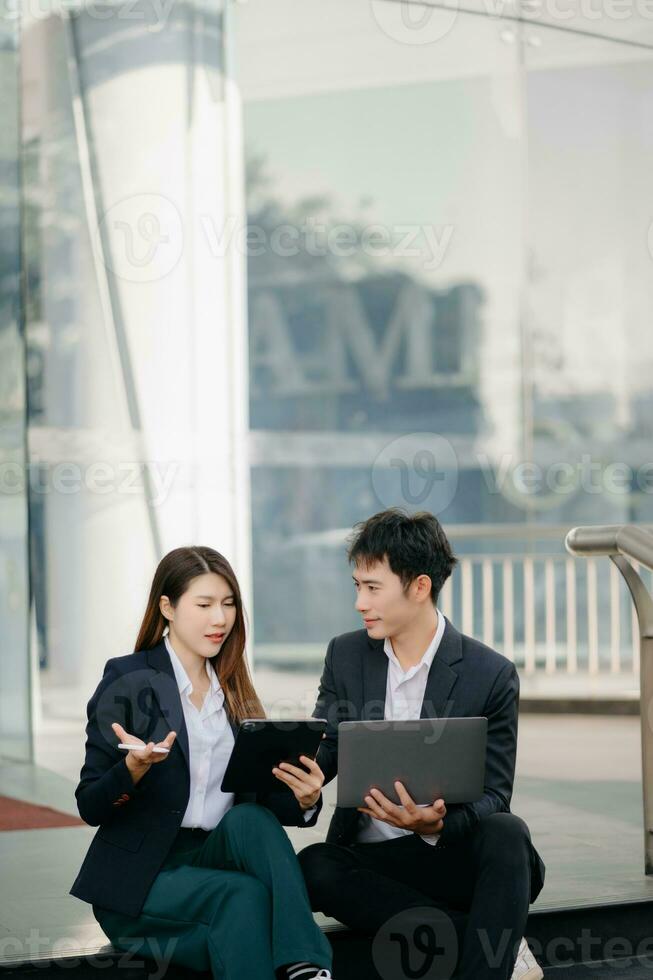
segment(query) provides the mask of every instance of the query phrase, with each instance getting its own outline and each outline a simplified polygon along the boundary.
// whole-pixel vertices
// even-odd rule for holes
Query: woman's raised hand
[[[126,732],[124,728],[118,723],[112,723],[112,728],[118,737],[120,742],[134,745],[134,750],[129,750],[125,758],[126,764],[132,776],[133,782],[137,783],[153,764],[159,764],[167,758],[169,752],[161,753],[152,752],[155,747],[168,749],[172,747],[177,734],[173,731],[169,732],[164,740],[157,743],[151,742],[145,743],[140,739]]]

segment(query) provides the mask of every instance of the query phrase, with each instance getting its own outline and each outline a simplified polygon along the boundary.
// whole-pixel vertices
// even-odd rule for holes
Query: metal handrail
[[[637,561],[653,570],[653,533],[640,527],[625,525],[611,525],[609,526],[583,526],[572,529],[566,536],[565,545],[569,552],[576,555],[611,556],[619,554]]]
[[[653,876],[653,599],[637,571],[632,564],[632,560],[653,570],[653,534],[641,527],[622,525],[588,526],[574,528],[566,535],[565,546],[571,554],[581,556],[606,556],[610,558],[622,574],[629,588],[637,614],[640,634],[640,712],[642,763],[642,785],[643,793],[645,874]]]

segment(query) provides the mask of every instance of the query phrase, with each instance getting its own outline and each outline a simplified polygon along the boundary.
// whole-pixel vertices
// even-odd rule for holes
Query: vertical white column
[[[53,295],[58,282],[68,289],[74,324],[69,369],[50,372],[56,386],[50,405],[66,407],[53,422],[59,438],[59,459],[73,456],[84,474],[92,463],[107,462],[115,468],[109,489],[49,494],[46,533],[49,646],[53,674],[62,683],[93,687],[107,658],[131,651],[156,562],[163,552],[184,544],[203,543],[223,552],[234,566],[251,606],[247,445],[247,371],[244,293],[245,255],[216,245],[228,217],[244,223],[239,107],[225,76],[221,2],[209,9],[191,4],[161,5],[168,22],[156,25],[96,19],[90,10],[67,23],[55,18],[34,28],[31,81],[57,76],[57,65],[41,69],[64,48],[68,53],[69,106],[34,100],[30,125],[54,142],[51,124],[57,110],[67,121],[73,157],[69,164],[79,170],[83,188],[72,268],[57,251],[57,233],[45,244],[44,319],[52,332],[65,329]],[[38,430],[33,439],[47,458],[53,442]],[[64,172],[50,173],[54,194],[62,193]],[[147,483],[138,472],[139,463],[147,466]]]

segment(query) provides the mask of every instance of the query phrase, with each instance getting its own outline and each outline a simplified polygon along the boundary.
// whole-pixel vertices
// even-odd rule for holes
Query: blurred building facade
[[[244,586],[252,622],[250,650],[255,664],[317,668],[330,636],[359,625],[343,546],[350,526],[386,505],[437,512],[462,559],[441,606],[461,626],[513,657],[528,678],[566,678],[573,690],[633,690],[638,678],[637,644],[628,597],[609,564],[576,563],[563,553],[564,531],[578,523],[653,523],[653,275],[653,202],[653,12],[642,2],[528,0],[433,7],[383,0],[249,0],[246,4],[138,2],[25,8],[20,19],[5,0],[2,59],[7,127],[3,135],[2,357],[2,539],[1,734],[7,753],[30,756],[30,702],[39,686],[91,691],[107,658],[131,651],[155,563],[167,549],[193,541],[209,544],[228,555]]]

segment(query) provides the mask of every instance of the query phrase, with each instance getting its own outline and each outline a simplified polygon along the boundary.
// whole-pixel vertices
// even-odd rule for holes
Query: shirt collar
[[[445,630],[446,622],[445,616],[439,611],[437,611],[438,623],[435,633],[428,647],[420,660],[417,664],[405,671],[401,665],[395,654],[389,637],[386,637],[384,643],[384,650],[390,662],[396,666],[406,678],[412,676],[424,667],[429,671],[442,639]]]
[[[169,639],[169,634],[164,635],[164,641],[169,654],[180,694],[189,693],[192,689],[192,684],[182,663],[178,656],[175,652]],[[210,682],[211,696],[221,691],[221,686],[215,670],[207,658],[205,665]]]

